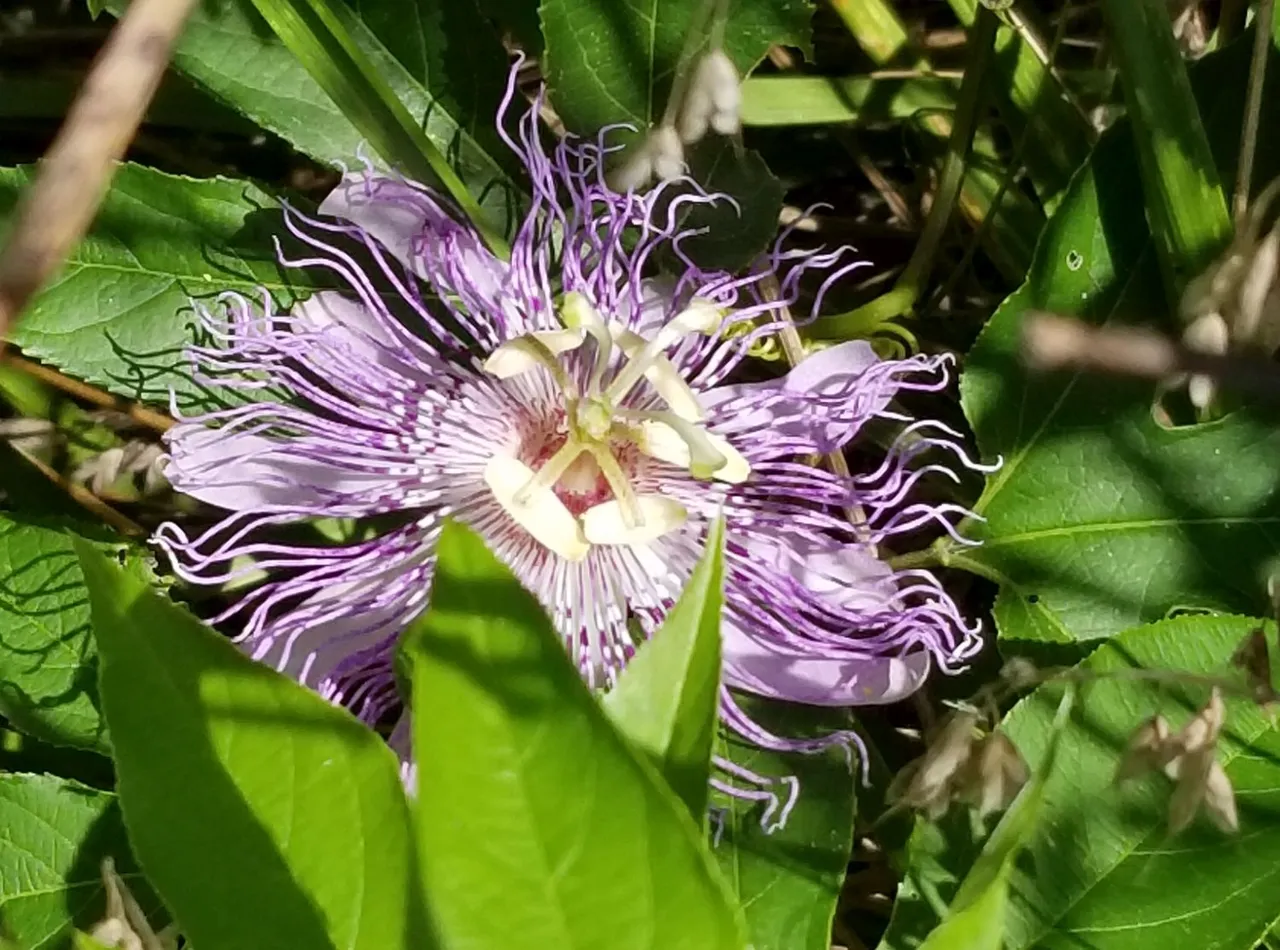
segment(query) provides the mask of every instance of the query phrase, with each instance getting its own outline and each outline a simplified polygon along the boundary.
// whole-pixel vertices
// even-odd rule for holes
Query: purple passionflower
[[[260,401],[184,420],[169,433],[167,476],[176,489],[231,513],[198,537],[166,523],[156,537],[184,580],[219,585],[266,571],[266,578],[219,619],[237,618],[244,649],[374,723],[402,708],[391,666],[397,637],[428,604],[437,538],[448,517],[470,524],[545,606],[588,684],[608,687],[679,596],[719,512],[726,516],[722,715],[726,725],[762,748],[810,751],[857,740],[849,734],[799,740],[772,734],[745,715],[732,690],[801,703],[838,707],[893,702],[917,689],[932,665],[952,670],[978,648],[977,636],[930,573],[892,570],[875,553],[886,537],[947,520],[960,509],[907,501],[922,468],[912,460],[934,446],[963,457],[953,431],[917,420],[873,472],[842,477],[807,463],[812,455],[840,451],[874,418],[903,390],[937,391],[947,384],[945,357],[880,360],[866,342],[848,342],[814,353],[779,380],[741,384],[726,382],[752,346],[777,332],[805,271],[828,268],[829,282],[856,265],[843,253],[776,252],[744,276],[698,268],[681,250],[683,206],[717,200],[703,194],[616,193],[603,180],[605,142],[561,141],[549,155],[540,144],[536,106],[520,122],[519,140],[506,139],[530,171],[534,197],[507,260],[499,259],[441,194],[374,170],[346,175],[313,219],[288,210],[285,225],[315,253],[286,265],[327,270],[345,289],[319,292],[284,313],[233,294],[202,318],[217,343],[192,349],[199,377],[228,387],[264,389],[289,401]],[[399,512],[401,525],[355,543],[327,546],[254,540],[263,528],[304,519],[366,517]],[[796,786],[719,761],[717,788],[769,804],[765,820],[785,818]],[[661,249],[683,264],[676,276],[651,278],[646,264]],[[407,764],[407,714],[391,736]],[[342,247],[360,245],[372,270]],[[786,802],[770,787],[786,783]]]

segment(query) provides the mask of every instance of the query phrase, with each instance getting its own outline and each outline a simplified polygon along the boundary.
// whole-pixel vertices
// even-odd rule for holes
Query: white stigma
[[[582,293],[566,294],[559,312],[565,329],[532,332],[502,344],[485,360],[484,369],[496,378],[509,379],[541,368],[551,376],[563,400],[565,439],[535,470],[508,452],[496,452],[485,466],[484,479],[494,497],[513,520],[551,551],[573,562],[585,558],[592,545],[645,545],[682,526],[689,516],[682,504],[658,494],[637,494],[618,453],[630,447],[651,458],[688,470],[696,478],[737,484],[749,478],[750,464],[726,439],[708,431],[702,423],[706,415],[695,394],[665,353],[670,347],[691,333],[712,334],[723,324],[723,311],[711,301],[696,299],[648,339],[616,322],[606,322]],[[639,411],[625,407],[626,398],[644,378],[667,406],[665,411]],[[590,495],[605,489],[612,498],[573,512],[560,493]],[[569,369],[561,358],[577,351],[586,362]],[[586,389],[580,387],[582,368],[590,367]]]

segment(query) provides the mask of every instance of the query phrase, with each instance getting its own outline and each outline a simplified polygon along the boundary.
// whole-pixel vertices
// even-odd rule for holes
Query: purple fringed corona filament
[[[229,513],[196,537],[168,523],[155,536],[184,580],[207,586],[266,576],[215,622],[232,624],[244,649],[374,723],[402,709],[391,665],[396,638],[427,605],[436,538],[448,517],[470,524],[545,606],[587,683],[606,689],[665,617],[701,553],[710,523],[722,510],[726,519],[722,715],[726,727],[766,749],[809,751],[858,742],[852,732],[801,740],[773,734],[749,717],[734,691],[808,704],[842,706],[892,702],[917,689],[933,665],[951,671],[977,650],[980,641],[935,579],[924,571],[895,572],[875,556],[878,542],[934,523],[949,532],[958,507],[911,502],[912,487],[925,472],[950,470],[918,460],[928,450],[970,466],[954,432],[934,422],[904,420],[904,434],[874,471],[844,478],[804,463],[804,457],[842,450],[869,419],[890,417],[889,400],[904,390],[936,392],[948,384],[945,357],[879,361],[865,342],[847,342],[812,354],[782,379],[740,385],[726,382],[752,346],[776,332],[805,272],[829,273],[818,294],[859,263],[844,253],[774,252],[744,275],[699,269],[682,251],[685,206],[718,200],[699,192],[614,193],[602,177],[606,137],[541,147],[534,107],[509,142],[528,168],[534,194],[507,261],[497,259],[441,195],[373,169],[346,176],[313,219],[287,209],[284,224],[308,252],[283,264],[324,271],[342,284],[279,313],[271,300],[228,295],[201,314],[212,341],[191,351],[198,379],[268,398],[181,421],[169,434],[167,476],[175,488]],[[364,518],[395,513],[399,524],[365,540],[330,547],[265,540],[273,526],[317,518]],[[767,827],[786,821],[797,784],[719,760],[715,787],[740,799],[764,801]],[[673,278],[652,279],[648,265],[660,249],[682,266]],[[391,738],[411,772],[404,713]],[[770,276],[780,281],[782,302],[767,299],[760,286]],[[852,505],[866,516],[856,531],[840,512]]]

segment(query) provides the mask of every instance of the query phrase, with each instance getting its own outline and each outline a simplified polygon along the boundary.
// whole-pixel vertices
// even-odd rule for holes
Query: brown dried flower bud
[[[1170,763],[1166,770],[1177,783],[1169,805],[1168,821],[1170,834],[1176,834],[1187,828],[1202,805],[1208,817],[1222,830],[1229,833],[1238,830],[1238,817],[1233,789],[1224,769],[1216,759],[1215,750],[1211,747],[1186,754]]]
[[[994,731],[979,742],[969,760],[960,784],[960,794],[977,807],[979,818],[1006,809],[1029,779],[1029,770],[1018,749],[1002,732]]]
[[[1035,664],[1029,660],[1019,657],[1014,657],[1005,663],[1001,670],[1000,676],[1012,689],[1019,690],[1027,689],[1036,685],[1039,678],[1039,672]]]
[[[1179,305],[1180,315],[1186,327],[1184,342],[1192,349],[1210,353],[1249,352],[1271,357],[1280,345],[1280,224],[1266,225],[1280,191],[1280,179],[1276,179],[1260,194],[1241,223],[1231,244],[1211,266],[1188,283]],[[1203,410],[1215,399],[1216,379],[1195,375],[1189,382],[1189,395],[1193,404]]]
[[[1234,793],[1230,780],[1221,764],[1215,759],[1211,766],[1205,783],[1204,808],[1209,818],[1224,832],[1233,833],[1238,831],[1239,823]]]
[[[921,758],[911,763],[899,773],[889,791],[890,797],[914,809],[922,811],[935,818],[945,813],[955,793],[957,778],[968,762],[974,748],[978,718],[976,713],[967,710],[955,712]]]
[[[611,172],[609,179],[610,186],[618,191],[624,192],[644,188],[654,177],[661,181],[670,180],[680,177],[686,171],[683,146],[674,126],[664,124],[653,128],[644,140],[633,145],[626,161]]]
[[[1256,627],[1241,641],[1232,657],[1231,664],[1243,670],[1247,685],[1255,701],[1260,704],[1270,703],[1280,699],[1275,690],[1272,682],[1269,650],[1265,630],[1261,627]]]
[[[174,950],[177,945],[177,928],[172,925],[158,934],[154,932],[141,908],[115,870],[113,860],[108,857],[102,862],[102,876],[107,899],[105,918],[91,929],[90,934],[100,944],[121,950]]]
[[[1215,746],[1225,720],[1225,706],[1219,690],[1215,687],[1212,692],[1209,700],[1183,728],[1176,738],[1180,751],[1189,754],[1212,748]]]
[[[1164,717],[1157,715],[1145,721],[1135,730],[1117,768],[1114,781],[1118,783],[1141,776],[1149,771],[1165,767],[1179,751],[1171,739],[1170,727]]]
[[[1168,821],[1170,834],[1175,834],[1188,827],[1202,805],[1210,819],[1222,830],[1232,832],[1238,829],[1238,818],[1233,790],[1229,779],[1216,757],[1216,747],[1225,719],[1225,707],[1219,690],[1215,688],[1206,704],[1170,742],[1177,752],[1165,766],[1166,773],[1177,783],[1169,804]]]

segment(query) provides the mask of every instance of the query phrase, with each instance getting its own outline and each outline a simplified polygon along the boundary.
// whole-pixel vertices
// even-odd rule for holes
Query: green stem
[[[1273,42],[1272,33],[1274,14],[1274,0],[1260,0],[1254,24],[1255,36],[1245,114],[1238,160],[1236,188],[1233,196],[1232,213],[1237,225],[1245,219],[1252,186],[1252,173],[1258,135],[1267,62]]]
[[[908,313],[914,305],[933,267],[934,259],[950,220],[960,192],[983,98],[984,81],[992,58],[994,40],[999,21],[992,11],[984,7],[977,14],[971,36],[971,49],[960,90],[941,180],[919,240],[905,269],[889,292],[852,311],[823,318],[813,325],[812,334],[817,339],[847,339],[868,335],[868,330],[887,320]]]

